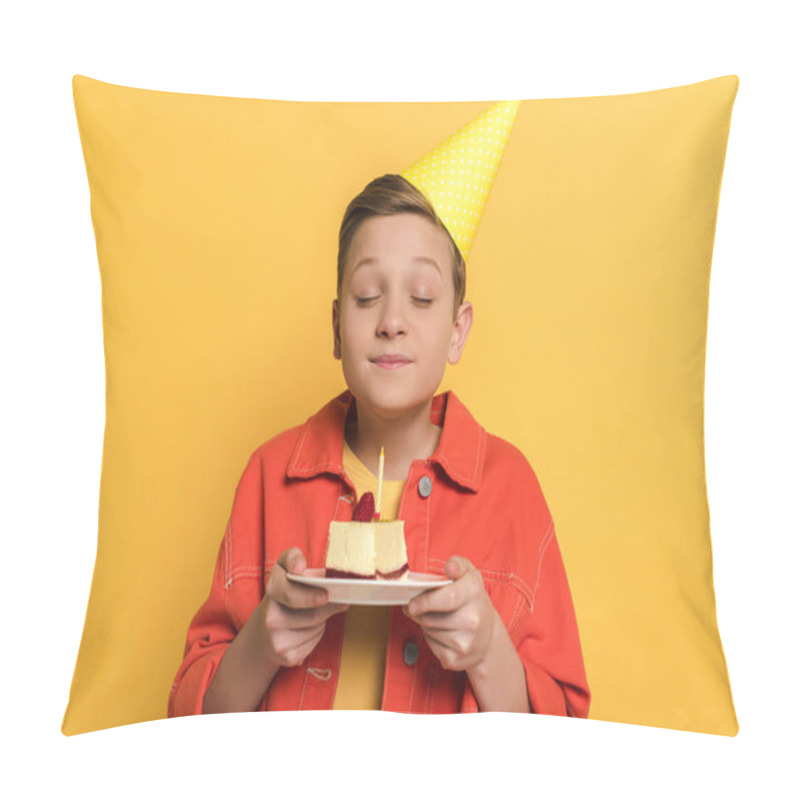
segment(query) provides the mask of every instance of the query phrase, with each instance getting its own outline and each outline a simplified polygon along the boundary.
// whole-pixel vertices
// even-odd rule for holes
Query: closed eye
[[[412,297],[412,300],[416,303],[423,305],[428,305],[432,304],[433,300],[432,298]]]
[[[379,299],[379,296],[370,296],[366,297],[356,297],[356,302],[358,306],[365,306],[378,299]]]

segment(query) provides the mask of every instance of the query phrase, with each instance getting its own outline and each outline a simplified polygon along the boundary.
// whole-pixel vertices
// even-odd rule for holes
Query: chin
[[[357,387],[349,389],[359,403],[371,409],[376,413],[385,418],[396,418],[411,410],[427,403],[434,396],[418,392],[410,393],[399,388],[394,390],[388,387],[378,390],[359,391]]]

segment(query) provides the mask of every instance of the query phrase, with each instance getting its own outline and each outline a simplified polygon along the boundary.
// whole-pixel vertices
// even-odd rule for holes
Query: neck
[[[377,476],[381,446],[385,452],[384,480],[404,480],[413,461],[430,457],[438,445],[441,429],[430,421],[432,399],[396,418],[384,419],[356,401],[357,420],[344,433],[351,449],[367,468]]]

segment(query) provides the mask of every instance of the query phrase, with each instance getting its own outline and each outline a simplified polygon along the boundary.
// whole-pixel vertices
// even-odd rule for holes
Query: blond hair
[[[381,215],[385,216],[404,213],[416,213],[428,219],[447,236],[452,255],[452,270],[455,292],[454,316],[464,299],[466,287],[466,276],[465,263],[460,251],[449,232],[440,219],[427,197],[409,181],[397,174],[386,174],[372,181],[349,203],[340,226],[337,271],[337,297],[340,298],[346,261],[351,244],[356,232],[362,223],[371,217]]]

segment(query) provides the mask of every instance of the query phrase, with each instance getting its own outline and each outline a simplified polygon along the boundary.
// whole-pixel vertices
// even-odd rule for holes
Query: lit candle
[[[380,452],[378,477],[377,496],[375,511],[375,519],[380,520],[381,501],[384,466],[384,448],[382,447]]]

